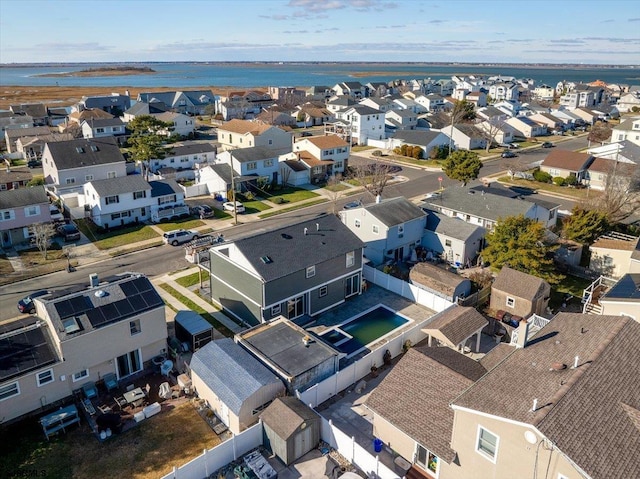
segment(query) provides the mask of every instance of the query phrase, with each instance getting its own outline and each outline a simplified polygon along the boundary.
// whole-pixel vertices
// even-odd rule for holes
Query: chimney
[[[529,328],[529,324],[526,320],[522,320],[519,324],[518,329],[518,335],[516,345],[517,348],[522,348],[526,347],[528,336]]]
[[[308,233],[308,228],[305,227],[304,230],[304,235],[307,235]]]
[[[99,283],[98,275],[97,273],[93,273],[89,275],[90,282],[90,286],[93,288],[94,287],[98,287]]]
[[[316,230],[319,231],[320,227],[319,223],[316,223]]]

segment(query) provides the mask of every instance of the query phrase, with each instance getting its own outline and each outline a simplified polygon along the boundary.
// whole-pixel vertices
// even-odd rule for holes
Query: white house
[[[335,94],[339,96],[348,96],[355,99],[359,99],[365,96],[365,88],[360,82],[354,81],[350,81],[348,82],[342,82],[335,85],[332,89]]]
[[[398,109],[401,107],[388,98],[384,97],[368,97],[359,101],[358,104],[369,107],[382,112],[386,112],[394,109]]]
[[[349,123],[353,142],[362,145],[367,144],[367,139],[381,140],[385,138],[385,114],[368,106],[356,105],[336,112],[336,119],[345,121]]]
[[[260,146],[275,149],[291,148],[292,142],[292,133],[271,125],[263,123],[244,120],[234,119],[218,127],[218,140],[225,149],[238,149],[255,147]]]
[[[340,173],[344,173],[347,167],[350,152],[350,148],[349,144],[337,135],[326,135],[322,136],[317,136],[301,138],[294,143],[294,152],[306,151],[321,161],[333,161],[330,174]]]
[[[417,123],[417,115],[412,110],[409,109],[405,110],[390,110],[385,113],[385,123],[387,127],[393,130],[415,130]]]
[[[611,138],[611,142],[629,141],[630,142],[640,146],[640,117],[633,117],[623,121],[612,129]]]
[[[548,134],[547,127],[546,125],[541,125],[532,120],[528,117],[518,116],[506,120],[506,123],[515,129],[518,135],[527,138],[542,136]]]
[[[507,100],[508,101],[518,100],[519,94],[518,89],[516,84],[509,82],[499,82],[493,84],[489,86],[489,96],[495,101]]]
[[[103,119],[96,119],[84,120],[81,124],[82,133],[84,138],[99,138],[112,136],[115,137],[123,136],[126,134],[125,125],[121,119],[116,117],[117,118]]]
[[[445,107],[444,97],[436,94],[429,94],[427,95],[420,95],[415,98],[415,102],[422,106],[429,112],[435,112],[442,111]]]
[[[184,142],[184,143],[172,145],[167,151],[165,157],[161,159],[152,159],[149,163],[149,167],[153,173],[157,173],[160,168],[174,168],[177,170],[193,170],[198,165],[205,165],[216,160],[216,146],[211,143]],[[193,180],[193,174],[188,177]]]
[[[181,113],[171,112],[163,112],[161,113],[155,113],[150,115],[160,120],[171,125],[168,129],[159,131],[159,133],[168,136],[175,134],[185,137],[193,133],[195,128],[195,120],[191,117]]]
[[[458,124],[456,125],[446,127],[441,130],[451,137],[456,147],[456,148],[469,150],[486,148],[486,134],[474,125],[468,124]]]
[[[222,152],[217,155],[216,164],[222,164],[231,165],[235,174],[242,176],[260,177],[267,182],[278,182],[279,167],[278,156],[284,152],[262,147],[251,147],[232,150]]]
[[[632,91],[622,95],[616,104],[619,112],[631,112],[635,108],[640,109],[640,91]]]

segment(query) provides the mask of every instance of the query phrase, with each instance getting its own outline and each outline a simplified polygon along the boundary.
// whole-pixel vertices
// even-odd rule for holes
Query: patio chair
[[[168,382],[165,382],[160,385],[158,394],[161,399],[167,399],[171,398],[172,394],[172,391],[170,386]]]
[[[113,373],[107,373],[109,374],[105,374],[103,378],[105,386],[108,392],[118,388],[118,381],[115,374]]]
[[[92,380],[91,382],[85,383],[82,387],[83,392],[86,398],[89,399],[97,398],[98,396],[98,390],[94,382]]]
[[[127,406],[128,404],[124,397],[120,396],[121,397],[115,397],[113,398],[115,402],[120,408],[121,409]]]

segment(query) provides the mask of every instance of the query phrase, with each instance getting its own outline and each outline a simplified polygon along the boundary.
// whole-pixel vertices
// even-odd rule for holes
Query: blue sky
[[[390,61],[447,62],[518,62],[640,64],[640,8],[637,0],[603,1],[587,0],[533,1],[510,0],[494,1],[353,0],[212,0],[171,2],[159,0],[55,0],[43,1],[21,0],[0,0],[0,63],[29,62],[222,61]]]

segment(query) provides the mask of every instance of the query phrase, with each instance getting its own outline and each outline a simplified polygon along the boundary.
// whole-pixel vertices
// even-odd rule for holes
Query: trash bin
[[[377,438],[373,440],[374,450],[377,454],[378,453],[382,451],[383,444],[383,441]]]

